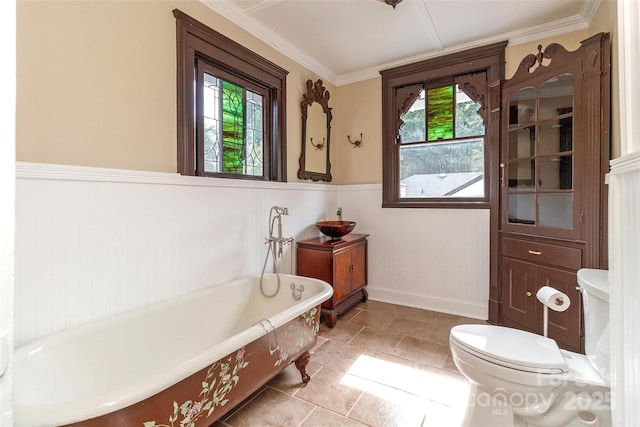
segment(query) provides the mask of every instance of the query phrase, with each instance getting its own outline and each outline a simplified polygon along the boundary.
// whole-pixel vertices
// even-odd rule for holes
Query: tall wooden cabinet
[[[349,234],[338,240],[334,240],[324,237],[297,242],[297,275],[321,279],[333,286],[333,296],[322,304],[322,312],[327,318],[327,325],[332,328],[337,320],[337,316],[343,313],[354,305],[361,301],[366,301],[368,297],[365,287],[367,283],[367,235],[359,234]]]
[[[555,339],[561,347],[574,351],[583,351],[583,319],[581,295],[576,289],[576,273],[579,268],[606,268],[606,190],[603,178],[609,167],[610,43],[608,34],[601,33],[583,41],[580,48],[571,53],[556,43],[524,58],[514,76],[502,84],[502,121],[500,175],[500,215],[498,235],[498,267],[497,289],[492,289],[490,304],[490,321],[539,333],[543,332],[543,305],[536,299],[536,292],[545,285],[554,287],[569,295],[572,306],[565,312],[549,312],[549,336]]]

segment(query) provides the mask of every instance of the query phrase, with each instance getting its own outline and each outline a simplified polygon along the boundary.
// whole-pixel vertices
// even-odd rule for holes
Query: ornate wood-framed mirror
[[[331,108],[328,104],[330,94],[323,85],[323,81],[319,79],[314,83],[309,79],[306,83],[306,90],[301,103],[302,125],[302,148],[299,163],[298,179],[310,179],[314,181],[328,181],[332,181],[330,159],[330,130],[332,117]]]

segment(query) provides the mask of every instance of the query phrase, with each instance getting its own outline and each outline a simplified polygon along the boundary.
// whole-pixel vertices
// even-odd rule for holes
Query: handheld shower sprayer
[[[260,282],[261,291],[265,297],[271,297],[276,295],[280,287],[280,278],[277,269],[277,262],[276,258],[283,258],[283,246],[286,244],[292,244],[294,238],[284,238],[282,235],[282,225],[281,216],[289,214],[287,207],[277,206],[272,206],[270,210],[268,223],[269,225],[268,236],[265,240],[265,244],[267,244],[268,248],[263,267]],[[276,290],[272,295],[267,295],[262,288],[262,280],[266,266],[267,261],[269,257],[269,253],[271,253],[273,263],[273,267],[277,277],[278,285]],[[274,227],[277,220],[277,236],[274,235]]]

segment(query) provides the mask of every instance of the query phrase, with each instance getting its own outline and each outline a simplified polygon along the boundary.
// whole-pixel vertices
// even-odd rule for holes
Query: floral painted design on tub
[[[290,345],[280,346],[280,352],[278,360],[274,364],[275,367],[292,362],[295,356],[299,354],[301,350],[307,344],[306,340],[316,336],[319,329],[319,322],[316,321],[316,316],[319,308],[315,307],[300,315],[299,319],[304,327],[300,327],[300,324],[289,324],[284,332],[285,339]]]
[[[202,383],[202,389],[199,395],[199,400],[187,400],[179,405],[175,400],[173,403],[173,413],[169,418],[169,424],[157,423],[157,421],[148,421],[143,423],[143,427],[195,427],[195,422],[202,417],[208,418],[215,411],[216,407],[223,406],[228,403],[226,396],[237,384],[240,378],[239,373],[242,369],[247,367],[249,362],[245,360],[245,349],[241,348],[234,355],[230,355],[226,360],[219,360],[210,366]],[[178,424],[175,423],[181,418]]]

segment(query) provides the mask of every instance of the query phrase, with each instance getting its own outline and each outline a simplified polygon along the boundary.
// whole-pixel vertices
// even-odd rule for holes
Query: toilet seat
[[[570,370],[556,342],[552,339],[528,332],[511,328],[491,325],[473,325],[460,325],[451,329],[450,338],[451,343],[462,350],[484,360],[506,368],[516,369],[521,371],[542,374],[562,374]]]

